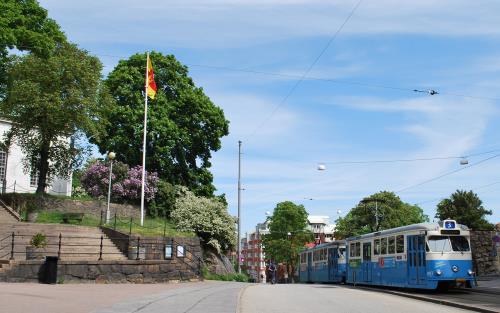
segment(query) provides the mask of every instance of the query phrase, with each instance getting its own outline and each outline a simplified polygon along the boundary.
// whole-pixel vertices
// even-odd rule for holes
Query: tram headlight
[[[468,273],[469,276],[473,276],[474,272],[470,269],[469,268]]]
[[[460,271],[459,270],[458,266],[454,265],[452,267],[452,271],[456,273],[456,272]]]
[[[438,270],[435,270],[435,274],[438,276],[441,276],[442,275],[442,271],[440,269],[436,269]]]

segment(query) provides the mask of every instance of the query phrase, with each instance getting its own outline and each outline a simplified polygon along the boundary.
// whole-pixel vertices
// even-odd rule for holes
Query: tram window
[[[461,236],[450,236],[451,246],[452,244],[452,249],[455,251],[470,251],[470,248],[468,240],[465,237]]]
[[[381,240],[381,253],[379,254],[385,255],[383,254],[387,254],[387,238],[383,238],[379,239]]]
[[[389,237],[388,238],[388,254],[394,254],[395,252],[395,237],[393,236]]]
[[[399,235],[397,236],[396,237],[396,252],[399,253],[403,253],[404,251],[404,235]]]
[[[428,242],[430,250],[434,252],[451,252],[452,250],[450,242],[448,236],[431,236],[428,238]]]
[[[355,252],[356,252],[355,256],[357,257],[361,256],[361,246],[360,242],[356,242],[358,243],[355,243]]]
[[[349,255],[350,257],[354,257],[355,253],[355,252],[354,249],[355,251],[354,245],[355,247],[354,243],[351,243],[349,249]]]
[[[374,255],[379,255],[380,253],[380,239],[375,239],[374,242]]]

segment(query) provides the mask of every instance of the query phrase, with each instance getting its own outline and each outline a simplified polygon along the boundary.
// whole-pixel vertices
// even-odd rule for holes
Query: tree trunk
[[[47,177],[49,166],[49,159],[48,161],[49,155],[50,143],[51,142],[47,143],[43,142],[41,148],[39,157],[40,157],[38,165],[38,183],[36,191],[37,194],[44,194],[47,184]]]

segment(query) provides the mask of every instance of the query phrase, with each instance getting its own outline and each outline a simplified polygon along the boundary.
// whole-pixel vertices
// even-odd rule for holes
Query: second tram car
[[[338,283],[346,281],[346,245],[345,241],[341,240],[318,245],[312,248],[304,250],[299,254],[299,259],[298,274],[300,282],[324,282],[322,283],[333,282]]]

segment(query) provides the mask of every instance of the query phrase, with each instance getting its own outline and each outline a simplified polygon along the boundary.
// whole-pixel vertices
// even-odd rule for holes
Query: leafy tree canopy
[[[210,198],[197,196],[185,187],[180,187],[177,192],[178,194],[175,201],[174,208],[171,213],[171,217],[179,231],[193,231],[199,236],[205,246],[211,247],[219,252],[224,252],[233,248],[236,242],[235,223],[234,218],[229,215],[226,204],[216,198]]]
[[[435,217],[441,220],[449,219],[453,219],[462,224],[476,230],[492,230],[494,226],[485,219],[485,215],[491,215],[493,211],[485,209],[482,205],[482,202],[478,196],[472,191],[457,190],[447,199],[442,200],[437,206],[437,212]]]
[[[307,218],[308,214],[303,205],[297,205],[290,201],[286,201],[277,204],[272,216],[268,219],[269,225],[269,233],[263,237],[264,250],[267,258],[273,259],[277,262],[286,262],[291,268],[293,274],[297,262],[298,254],[304,247],[305,244],[314,240],[313,235],[307,228],[308,223]]]
[[[70,136],[74,140],[84,133],[91,135],[96,134],[98,125],[94,122],[99,119],[100,106],[98,106],[101,64],[97,58],[88,55],[86,51],[81,50],[74,44],[64,43],[57,46],[52,55],[45,59],[32,54],[17,58],[13,65],[9,69],[8,74],[7,97],[1,104],[0,110],[1,114],[13,123],[10,134],[22,150],[25,156],[25,170],[35,172],[39,175],[37,193],[44,193],[48,180],[56,176],[67,177],[81,152],[69,140]]]
[[[55,21],[49,18],[46,10],[40,6],[38,2],[34,0],[26,0],[22,1],[16,0],[2,0],[0,3],[0,98],[3,98],[5,90],[7,65],[9,60],[8,55],[8,49],[14,48],[24,51],[29,51],[41,57],[48,57],[55,48],[57,44],[65,41],[65,36]]]
[[[428,218],[418,206],[405,203],[397,196],[393,192],[381,191],[361,200],[356,207],[352,208],[348,214],[343,218],[339,218],[336,222],[335,238],[340,239],[386,229],[428,221]],[[377,225],[376,210],[378,214],[378,228]]]
[[[222,110],[213,103],[204,93],[202,88],[196,87],[193,81],[188,75],[188,69],[177,61],[174,56],[153,52],[150,56],[153,66],[158,91],[155,99],[149,101],[148,112],[146,169],[159,173],[160,178],[174,185],[182,185],[202,196],[212,196],[215,189],[212,183],[213,177],[209,169],[211,165],[210,160],[212,151],[217,151],[221,146],[220,138],[228,134],[228,122],[225,118]],[[127,60],[122,60],[110,74],[105,82],[115,102],[106,112],[105,119],[101,122],[104,126],[103,135],[99,138],[91,138],[91,142],[97,144],[101,153],[111,150],[117,152],[117,159],[132,166],[142,164],[143,121],[144,113],[144,93],[146,54],[135,54]]]

